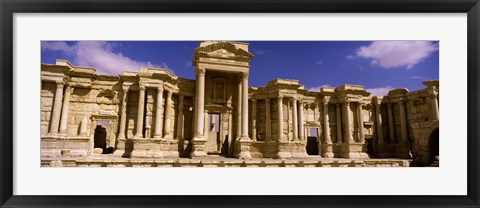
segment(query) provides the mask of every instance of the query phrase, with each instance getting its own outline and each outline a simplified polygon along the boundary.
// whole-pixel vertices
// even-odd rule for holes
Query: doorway
[[[95,130],[94,137],[94,148],[100,148],[105,151],[107,144],[106,146],[106,141],[107,135],[106,128],[101,125],[97,125]]]
[[[306,128],[308,129],[307,134],[307,140],[306,151],[308,155],[319,155],[318,140],[317,128]]]
[[[430,162],[432,162],[434,161],[436,156],[439,156],[439,129],[437,128],[430,134],[429,141],[429,157]]]
[[[208,133],[207,140],[206,144],[207,154],[220,154],[222,145],[222,136],[221,138],[220,133],[221,125],[220,127],[221,122],[220,115],[219,113],[209,113],[208,116],[208,125],[207,123],[208,129]]]

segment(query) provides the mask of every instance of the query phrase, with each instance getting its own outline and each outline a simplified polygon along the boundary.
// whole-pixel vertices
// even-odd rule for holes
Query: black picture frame
[[[479,130],[478,126],[479,112],[479,48],[479,20],[480,6],[478,0],[412,0],[408,1],[392,0],[339,0],[335,1],[327,0],[259,0],[255,1],[237,0],[228,1],[214,0],[143,0],[139,1],[129,0],[91,0],[87,1],[75,0],[70,1],[52,0],[0,0],[1,20],[1,50],[0,58],[1,68],[0,113],[2,124],[0,131],[0,152],[1,156],[0,167],[0,207],[110,207],[114,206],[125,207],[223,207],[227,206],[244,207],[370,207],[374,206],[411,207],[479,207]],[[369,195],[359,196],[35,196],[13,195],[13,136],[13,110],[15,106],[13,99],[13,21],[14,13],[171,13],[210,12],[255,13],[259,12],[272,13],[321,13],[325,12],[332,13],[467,13],[468,37],[468,150],[468,194],[464,196],[376,196]]]

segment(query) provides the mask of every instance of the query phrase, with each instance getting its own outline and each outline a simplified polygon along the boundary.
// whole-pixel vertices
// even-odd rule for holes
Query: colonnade
[[[69,109],[70,95],[74,88],[69,85],[65,85],[64,81],[56,81],[56,88],[54,97],[52,115],[50,123],[49,136],[55,136],[59,135],[66,136],[67,132],[68,113]]]
[[[172,110],[172,100],[173,90],[167,90],[167,95],[165,103],[165,106],[163,106],[163,94],[166,89],[163,84],[159,84],[161,85],[156,86],[157,92],[156,106],[155,107],[156,111],[155,116],[154,139],[159,139],[163,138],[168,139],[173,139],[173,132],[171,126],[172,122],[171,118]],[[145,112],[145,92],[147,88],[146,86],[140,83],[139,86],[139,91],[136,127],[134,138],[139,139],[145,138],[145,135],[143,135],[143,123]],[[129,88],[123,88],[122,105],[122,109],[120,119],[120,124],[118,136],[118,140],[125,140],[126,126],[127,108]],[[178,122],[177,124],[179,128],[176,128],[183,130],[183,95],[179,95],[179,105]],[[177,136],[181,137],[182,132],[177,132]],[[166,115],[164,118],[164,114]]]

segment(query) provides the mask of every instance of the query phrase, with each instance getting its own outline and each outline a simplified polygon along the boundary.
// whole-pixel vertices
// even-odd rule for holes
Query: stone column
[[[438,99],[437,97],[438,95],[439,94],[434,91],[431,98],[433,110],[432,109],[433,120],[439,120],[439,110]]]
[[[377,140],[378,144],[383,144],[383,139],[384,141],[383,134],[382,125],[381,108],[381,101],[377,99],[375,101],[376,110],[375,108],[376,119],[377,135]]]
[[[239,139],[241,135],[242,123],[241,124],[242,104],[242,78],[239,74],[239,76],[237,76],[238,82],[237,98],[237,102],[236,127],[236,137]]]
[[[362,108],[363,104],[360,102],[358,102],[357,107],[358,124],[359,132],[359,140],[362,144],[363,143],[365,142],[364,131],[364,127],[362,115]]]
[[[304,129],[304,110],[303,103],[300,99],[299,102],[299,138],[300,140],[304,140],[305,139],[304,134],[305,130]]]
[[[283,98],[284,97],[280,96],[277,98],[278,110],[278,130],[277,128],[278,134],[278,141],[282,141],[284,139],[283,130],[283,104],[282,100]]]
[[[164,91],[163,84],[157,88],[157,95],[156,106],[155,125],[154,138],[159,139],[163,137],[162,133],[163,129],[163,93]]]
[[[69,105],[70,95],[73,88],[67,85],[64,95],[63,102],[61,119],[60,124],[60,132],[58,132],[62,135],[66,135],[67,133],[67,125],[68,121]]]
[[[243,77],[242,84],[242,139],[249,139],[248,130],[248,73],[242,73],[242,79]]]
[[[342,130],[341,113],[340,105],[338,102],[336,105],[336,117],[337,139],[337,143],[341,143],[343,139],[342,138]]]
[[[330,135],[329,120],[329,113],[328,115],[329,109],[328,111],[329,99],[327,98],[323,98],[325,99],[322,99],[323,106],[324,120],[324,129],[325,143],[331,144],[332,143]]]
[[[204,128],[203,128],[204,130],[203,135],[204,133],[205,137],[208,137],[209,133],[211,129],[210,128],[211,125],[212,124],[208,123],[209,116],[208,118],[208,113],[205,109],[204,114]]]
[[[196,92],[197,90],[196,99],[197,110],[196,121],[196,127],[195,131],[196,137],[200,137],[203,136],[204,120],[204,105],[205,85],[205,76],[206,70],[202,68],[198,68],[198,78],[196,81]]]
[[[183,94],[179,94],[179,103],[178,112],[177,129],[177,137],[179,140],[184,138],[183,132],[184,132],[183,126],[184,122],[183,110],[184,106],[184,96]]]
[[[354,141],[352,135],[351,127],[352,123],[351,115],[349,111],[350,111],[350,102],[346,101],[345,101],[344,105],[344,109],[345,125],[346,137],[344,142],[353,143]]]
[[[128,95],[128,88],[124,88],[123,90],[122,101],[122,108],[120,122],[118,137],[119,140],[124,140],[126,139],[125,132],[126,125],[126,121],[127,113],[126,115],[127,110],[126,107],[127,109]]]
[[[167,92],[166,104],[165,109],[165,127],[164,125],[165,138],[170,139],[174,138],[173,137],[171,127],[171,123],[172,105],[172,94],[173,92],[171,90]]]
[[[256,104],[256,99],[252,99],[252,133],[251,137],[253,141],[256,141],[256,133],[257,135],[256,126],[256,121],[257,117],[256,113],[257,115]]]
[[[265,119],[266,123],[265,125],[266,129],[266,141],[271,141],[271,123],[270,106],[270,100],[271,99],[267,98],[265,100],[266,105],[265,103],[266,121]]]
[[[292,100],[292,105],[293,123],[293,139],[294,141],[298,140],[298,119],[297,112],[298,114],[297,105],[297,101],[296,97],[293,97]]]
[[[395,135],[394,122],[392,110],[392,103],[387,103],[388,118],[389,126],[390,142],[391,143],[395,143]]]
[[[138,102],[137,121],[136,132],[135,137],[138,138],[143,138],[143,121],[144,113],[145,95],[145,91],[146,87],[143,85],[139,85],[139,90],[140,88]]]
[[[402,100],[399,101],[400,113],[401,124],[402,136],[402,143],[406,143],[408,140],[407,124],[406,115],[405,106],[405,102]]]
[[[63,90],[64,86],[63,82],[58,82],[55,84],[57,84],[54,101],[52,116],[51,124],[50,129],[50,133],[53,135],[57,135],[58,133],[59,127],[59,123],[61,111],[63,95]]]

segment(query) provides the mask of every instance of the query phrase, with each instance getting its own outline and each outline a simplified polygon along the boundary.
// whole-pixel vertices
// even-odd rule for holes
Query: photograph
[[[41,42],[40,154],[42,168],[53,167],[289,167],[439,167],[439,40],[310,41],[208,40],[188,41],[151,41],[49,40]]]

